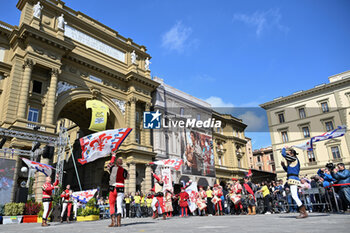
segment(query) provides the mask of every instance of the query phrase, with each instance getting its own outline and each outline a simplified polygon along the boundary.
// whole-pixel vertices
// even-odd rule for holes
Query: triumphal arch
[[[91,118],[91,109],[86,109],[86,101],[94,99],[101,101],[109,107],[109,112],[106,129],[129,127],[134,129],[122,146],[119,150],[119,156],[123,157],[130,176],[126,186],[126,192],[147,191],[151,188],[151,168],[147,165],[155,155],[152,151],[150,130],[142,129],[142,116],[144,111],[149,111],[151,106],[151,94],[159,84],[151,79],[150,70],[150,57],[145,46],[136,44],[132,39],[121,36],[118,32],[108,27],[80,12],[69,8],[61,0],[21,0],[17,3],[17,7],[21,12],[19,26],[13,26],[0,21],[0,127],[14,130],[18,130],[52,136],[57,136],[60,129],[59,125],[65,125],[68,129],[72,146],[74,151],[76,139],[94,132],[89,130]],[[109,158],[98,160],[86,165],[78,165],[78,172],[84,189],[99,188],[103,191],[107,191],[107,177],[104,167]],[[78,189],[76,177],[70,162],[73,158],[67,150],[64,183],[71,183],[74,189]],[[23,165],[17,155],[9,159],[16,160],[14,180],[13,197],[14,199],[23,175],[20,170]],[[9,148],[31,149],[32,142],[21,139],[9,138],[4,145]],[[37,200],[41,199],[40,188],[44,180],[44,176],[36,174],[34,188]],[[40,162],[54,164],[57,160],[56,155],[51,158],[41,157]],[[79,156],[76,152],[75,160]]]

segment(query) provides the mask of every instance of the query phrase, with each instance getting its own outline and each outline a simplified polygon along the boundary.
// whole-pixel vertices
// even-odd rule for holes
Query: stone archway
[[[102,192],[108,190],[108,183],[102,182],[105,172],[104,170],[105,162],[110,159],[108,157],[99,159],[84,165],[77,163],[77,159],[81,157],[81,150],[79,140],[79,138],[95,132],[89,130],[91,118],[91,109],[86,109],[86,101],[96,97],[89,90],[76,88],[78,89],[67,91],[58,96],[56,105],[54,118],[57,123],[61,119],[68,119],[76,125],[68,128],[68,134],[70,135],[71,143],[74,139],[73,153],[83,190],[87,189],[91,189],[99,187]],[[112,100],[107,97],[100,94],[97,99],[106,104],[110,108],[110,113],[108,117],[106,129],[110,129],[126,127],[124,117],[119,109]],[[70,184],[73,190],[77,190],[79,189],[72,158],[71,156],[68,160],[67,158],[64,167],[66,173],[63,179],[63,185]]]
[[[82,123],[82,121],[87,121],[87,118],[91,116],[91,111],[89,116],[88,114],[83,115],[79,115],[79,113],[86,113],[91,110],[86,109],[85,105],[85,101],[94,98],[93,94],[88,90],[84,89],[75,89],[70,91],[67,91],[58,96],[55,111],[54,117],[55,121],[59,120],[61,118],[65,115],[70,117],[66,117],[74,122],[79,125],[81,125],[77,122],[80,122],[82,127],[86,125],[86,123]],[[108,106],[110,110],[109,121],[107,125],[113,128],[121,128],[126,127],[124,116],[116,104],[109,98],[103,95],[100,95],[100,100]],[[114,122],[110,121],[114,119]]]

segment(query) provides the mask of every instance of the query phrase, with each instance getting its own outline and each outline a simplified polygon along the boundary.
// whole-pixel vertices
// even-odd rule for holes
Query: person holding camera
[[[339,195],[344,204],[344,208],[346,212],[347,207],[350,203],[350,172],[347,168],[346,170],[345,167],[344,163],[338,163],[336,169],[335,167],[331,173],[332,177],[337,180],[337,185],[339,185]]]
[[[300,215],[296,217],[299,219],[308,217],[308,215],[305,207],[301,201],[298,196],[298,186],[300,186],[299,171],[300,173],[300,163],[298,158],[297,157],[297,153],[294,149],[290,148],[283,148],[281,153],[284,158],[285,158],[287,162],[287,167],[283,161],[282,160],[281,164],[283,168],[287,173],[287,178],[293,200],[295,201],[299,209]]]

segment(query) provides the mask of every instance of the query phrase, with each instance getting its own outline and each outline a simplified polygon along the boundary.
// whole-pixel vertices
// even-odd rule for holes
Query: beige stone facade
[[[17,3],[17,7],[21,12],[19,26],[12,26],[0,21],[0,106],[0,127],[31,132],[34,126],[40,126],[39,133],[51,136],[57,136],[57,121],[68,118],[81,132],[81,136],[89,134],[90,113],[85,107],[85,100],[96,99],[101,101],[109,107],[110,113],[107,124],[107,129],[129,127],[134,129],[118,152],[125,160],[125,167],[129,170],[130,178],[127,184],[126,192],[134,192],[138,189],[147,190],[151,188],[151,178],[150,169],[146,164],[151,161],[154,156],[151,143],[150,131],[141,129],[142,117],[142,112],[151,108],[151,94],[158,84],[151,79],[150,72],[145,65],[145,60],[150,57],[144,46],[134,43],[132,39],[121,36],[117,32],[84,14],[66,7],[64,2],[58,0],[40,1],[43,8],[39,18],[33,17],[33,6],[38,1],[26,0],[21,0]],[[96,161],[81,169],[81,179],[87,182],[84,188],[92,188],[100,185],[104,174],[104,161]],[[5,147],[31,149],[31,142],[13,138],[7,141]],[[44,179],[43,175],[36,175],[36,199],[40,201],[41,197],[40,187]],[[65,28],[61,29],[58,24],[58,16],[64,14]],[[134,64],[131,60],[131,54],[134,50],[138,57]],[[77,137],[77,131],[71,130],[71,141]],[[17,157],[17,165],[16,171],[22,167]],[[55,162],[42,159],[41,162]],[[13,198],[16,192],[16,187],[13,193]],[[16,172],[15,179],[19,178]]]
[[[286,178],[286,174],[283,170],[280,164],[282,158],[281,153],[281,149],[286,146],[288,147],[304,143],[312,137],[320,135],[337,127],[345,124],[349,129],[350,122],[350,71],[329,77],[329,83],[316,86],[309,90],[297,92],[289,96],[277,98],[270,102],[265,103],[260,106],[267,111],[268,121],[276,166],[277,178]],[[323,167],[329,162],[337,163],[342,162],[349,166],[350,158],[349,152],[350,146],[350,136],[348,130],[345,136],[314,143],[314,153],[297,149],[299,159],[301,163],[301,175],[307,174],[310,176],[316,174],[317,170]]]
[[[248,170],[247,150],[246,146],[248,141],[244,135],[244,131],[247,126],[243,123],[241,119],[236,118],[228,114],[221,114],[217,112],[213,112],[213,118],[222,122],[222,127],[218,128],[213,131],[213,142],[215,161],[216,175],[217,183],[230,181],[232,177],[239,178],[243,178]]]

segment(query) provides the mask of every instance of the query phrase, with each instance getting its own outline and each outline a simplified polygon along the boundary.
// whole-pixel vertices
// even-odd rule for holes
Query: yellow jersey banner
[[[94,131],[101,131],[105,130],[107,122],[107,116],[109,113],[109,107],[105,104],[100,101],[96,100],[89,100],[87,101],[86,102],[86,107],[87,109],[90,108],[92,109],[92,116],[90,125],[89,130]]]

